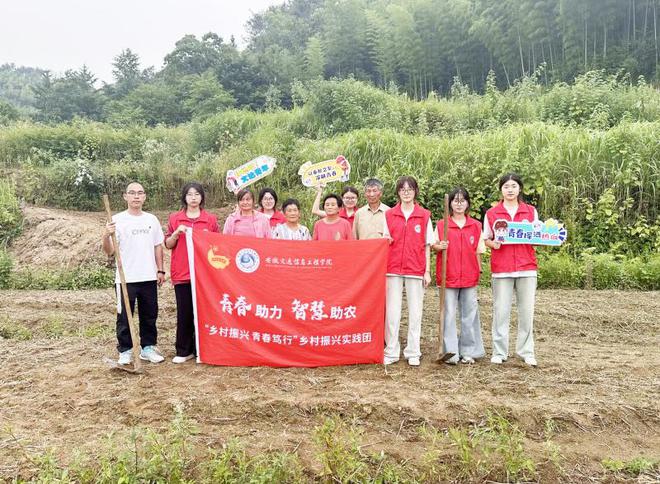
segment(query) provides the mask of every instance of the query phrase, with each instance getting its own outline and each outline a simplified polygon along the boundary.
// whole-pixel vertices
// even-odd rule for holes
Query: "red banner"
[[[291,366],[308,367],[365,363],[382,363],[383,355],[387,245],[386,240],[344,241],[291,241],[256,239],[200,231],[188,236],[197,340],[198,362],[230,366]]]

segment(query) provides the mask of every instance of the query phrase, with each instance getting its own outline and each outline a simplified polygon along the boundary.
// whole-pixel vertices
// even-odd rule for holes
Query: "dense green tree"
[[[42,83],[34,88],[35,96],[35,106],[38,111],[37,118],[43,121],[52,122],[69,121],[76,117],[81,117],[96,120],[101,120],[103,116],[103,107],[105,100],[104,96],[94,86],[96,78],[84,65],[80,70],[67,70],[63,77],[53,79],[49,73],[44,74]]]
[[[231,46],[225,46],[221,37],[213,33],[207,33],[201,39],[197,39],[195,35],[187,35],[176,42],[174,50],[165,56],[163,74],[172,77],[195,74],[200,75],[209,70],[215,69],[220,63],[223,49]]]
[[[213,33],[183,36],[164,58],[164,68],[158,72],[141,70],[138,55],[126,48],[113,61],[114,82],[97,91],[93,77],[87,70],[69,71],[61,78],[12,66],[0,66],[0,98],[14,105],[22,116],[33,114],[37,119],[56,122],[79,116],[95,119],[106,117],[114,123],[174,124],[221,111],[231,105],[259,110],[292,105],[292,84],[322,78],[356,78],[421,99],[433,92],[447,95],[453,85],[483,91],[490,71],[499,88],[511,86],[526,76],[541,75],[542,82],[571,81],[593,68],[609,73],[628,72],[633,83],[642,74],[648,81],[660,81],[660,0],[289,0],[252,16],[247,25],[249,41],[245,50],[239,50],[233,38],[228,41]],[[33,89],[35,74],[42,78]]]
[[[125,96],[139,85],[150,77],[149,71],[142,71],[140,68],[140,57],[129,49],[125,49],[118,55],[114,58],[112,71],[115,82],[111,85],[106,87],[106,91],[110,97],[116,98],[120,98]]]
[[[5,64],[0,67],[0,99],[9,103],[17,109],[20,113],[28,115],[35,112],[34,104],[36,99],[33,88],[41,83],[43,75],[46,71],[40,69],[28,67],[17,67],[13,64]]]
[[[162,80],[158,80],[150,83],[141,84],[120,101],[113,104],[108,116],[110,120],[118,124],[130,124],[135,123],[153,125],[161,124],[172,125],[188,121],[190,117],[188,112],[183,107],[175,85],[169,84]]]
[[[308,39],[305,51],[305,78],[309,79],[318,78],[322,78],[324,74],[326,61],[324,49],[321,41],[317,36],[313,36]]]
[[[204,118],[223,111],[235,104],[235,100],[223,87],[218,81],[212,71],[208,71],[200,76],[191,76],[183,80],[185,91],[182,96],[183,100],[183,106],[192,118]]]
[[[18,120],[20,116],[19,111],[11,104],[5,101],[0,100],[0,125],[4,125],[14,121]]]
[[[325,77],[354,77],[385,86],[394,81],[415,97],[423,97],[431,90],[445,92],[456,76],[476,89],[483,89],[489,71],[494,70],[500,83],[511,86],[520,77],[532,75],[541,65],[545,65],[543,80],[548,83],[558,80],[570,81],[577,75],[593,68],[604,68],[611,73],[621,69],[629,71],[634,79],[638,74],[657,79],[660,54],[658,46],[658,0],[456,0],[314,0],[303,11],[300,1],[291,1],[256,16],[251,21],[249,49],[268,73],[268,79],[286,89],[285,82],[294,77],[302,77],[298,71],[285,75],[283,70],[300,68],[295,56],[307,63],[310,39],[320,37],[325,57]],[[280,68],[277,78],[272,74],[275,62]]]

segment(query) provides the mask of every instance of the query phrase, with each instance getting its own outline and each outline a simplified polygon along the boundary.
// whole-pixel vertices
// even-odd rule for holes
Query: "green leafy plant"
[[[20,230],[22,222],[22,216],[17,198],[11,180],[4,179],[0,179],[0,246],[6,246],[12,238],[16,236]]]

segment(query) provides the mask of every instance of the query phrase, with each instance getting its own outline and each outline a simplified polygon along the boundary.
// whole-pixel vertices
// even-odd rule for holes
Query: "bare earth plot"
[[[309,369],[233,368],[188,364],[172,365],[175,320],[174,293],[169,287],[161,289],[160,348],[169,357],[164,364],[149,366],[143,376],[108,370],[101,358],[115,355],[113,291],[0,291],[0,322],[6,327],[19,327],[32,334],[32,340],[0,339],[0,427],[12,430],[0,436],[0,475],[9,478],[30,467],[25,453],[36,455],[51,448],[65,463],[78,449],[95,455],[107,433],[127,434],[137,425],[164,429],[179,406],[201,429],[196,438],[210,446],[219,446],[232,437],[239,437],[251,453],[273,449],[297,451],[305,463],[315,454],[311,433],[329,415],[339,414],[361,428],[364,443],[377,452],[382,450],[402,461],[414,462],[426,449],[418,429],[424,424],[440,429],[477,423],[489,410],[498,410],[526,432],[526,444],[532,454],[540,452],[549,420],[556,429],[553,439],[563,455],[567,481],[587,481],[602,476],[601,460],[607,458],[628,460],[640,456],[657,460],[660,456],[660,303],[659,293],[575,291],[539,291],[536,312],[537,369],[528,368],[514,357],[500,367],[483,360],[472,366],[451,367],[434,363],[438,299],[433,289],[426,292],[422,367],[411,368],[403,361],[390,367],[374,365]],[[485,288],[480,297],[484,338],[490,354],[491,297]]]
[[[250,453],[272,450],[295,451],[311,469],[319,466],[312,437],[314,429],[334,414],[358,427],[365,450],[384,452],[401,462],[418,463],[429,444],[419,433],[423,425],[441,430],[452,427],[467,428],[482,421],[489,411],[499,412],[525,431],[525,448],[538,464],[548,460],[543,451],[549,428],[563,458],[564,480],[569,482],[613,479],[602,471],[601,460],[609,458],[628,461],[637,457],[660,460],[660,293],[601,291],[539,291],[535,316],[538,369],[528,368],[513,356],[502,366],[491,365],[487,359],[472,366],[453,367],[435,364],[438,300],[436,290],[426,291],[422,346],[424,354],[420,368],[411,368],[403,361],[391,366],[373,365],[309,369],[234,368],[172,363],[175,321],[174,293],[169,284],[160,291],[159,347],[169,357],[164,364],[148,366],[143,376],[109,370],[102,358],[116,356],[114,330],[114,290],[68,291],[0,291],[0,480],[28,474],[34,466],[30,459],[51,449],[60,462],[71,462],[77,450],[95,457],[104,452],[105,438],[111,431],[123,438],[138,426],[162,430],[168,426],[179,408],[200,427],[195,442],[215,448],[237,436]],[[26,208],[24,233],[13,243],[12,256],[20,267],[60,269],[88,262],[104,262],[99,243],[104,215],[30,207]],[[479,294],[484,338],[490,356],[491,295],[487,288]],[[559,477],[541,466],[538,476],[544,483]],[[510,347],[515,349],[515,322]],[[227,210],[212,210],[222,217]],[[167,214],[157,213],[162,222]]]

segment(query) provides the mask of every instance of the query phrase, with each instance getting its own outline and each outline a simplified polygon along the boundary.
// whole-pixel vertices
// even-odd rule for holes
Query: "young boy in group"
[[[165,273],[163,269],[163,250],[162,246],[164,238],[160,223],[155,216],[142,210],[146,197],[145,189],[141,184],[134,182],[128,185],[123,197],[127,204],[127,210],[112,216],[112,222],[106,224],[102,241],[103,250],[109,256],[113,255],[115,250],[111,235],[116,234],[132,313],[137,302],[139,317],[139,328],[141,348],[140,359],[156,363],[165,360],[157,348],[157,331],[156,322],[158,314],[157,288],[162,285],[165,279]],[[132,362],[132,351],[133,344],[120,285],[119,271],[117,268],[115,281],[118,302],[117,306],[118,312],[116,326],[119,356],[118,363],[125,366]]]

